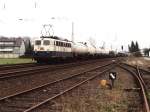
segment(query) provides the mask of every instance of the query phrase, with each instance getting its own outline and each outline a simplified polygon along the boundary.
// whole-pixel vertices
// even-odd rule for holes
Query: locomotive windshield
[[[44,40],[43,44],[45,45],[49,45],[50,43],[50,41],[48,40]]]
[[[35,43],[35,45],[41,45],[41,40],[36,40]]]

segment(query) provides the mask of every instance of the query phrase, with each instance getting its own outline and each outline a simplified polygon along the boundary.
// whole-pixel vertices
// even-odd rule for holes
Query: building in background
[[[26,50],[25,48],[25,44],[23,39],[21,38],[14,38],[0,37],[0,58],[17,58],[24,55]]]

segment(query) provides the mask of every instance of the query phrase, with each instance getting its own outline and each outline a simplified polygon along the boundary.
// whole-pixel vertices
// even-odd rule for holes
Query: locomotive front
[[[48,60],[51,56],[52,54],[53,48],[54,50],[53,45],[53,41],[49,39],[36,39],[34,43],[34,50],[33,54],[34,60],[38,61],[36,62],[44,61]]]
[[[48,62],[56,60],[65,59],[69,57],[72,57],[73,55],[72,53],[71,42],[59,39],[58,37],[56,40],[56,37],[44,37],[43,39],[43,37],[40,39],[35,40],[34,45],[34,56],[33,54],[34,60],[36,60],[38,62]]]

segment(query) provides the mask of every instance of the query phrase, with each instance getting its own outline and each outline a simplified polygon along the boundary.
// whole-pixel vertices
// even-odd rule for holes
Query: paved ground
[[[127,62],[129,64],[133,65],[137,65],[145,69],[150,70],[150,57],[127,57],[125,62]]]

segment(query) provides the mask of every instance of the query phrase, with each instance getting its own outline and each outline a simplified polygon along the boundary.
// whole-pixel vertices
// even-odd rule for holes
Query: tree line
[[[141,54],[138,42],[136,41],[137,42],[131,41],[131,45],[128,45],[128,49],[131,54],[135,56],[141,56]]]
[[[137,41],[135,42],[133,41],[132,40],[130,45],[128,45],[128,49],[131,54],[135,56],[141,56],[142,55],[141,52],[142,50],[145,56],[149,56],[150,54],[149,55],[150,49],[150,48],[145,48],[141,50],[140,51],[139,45]]]

